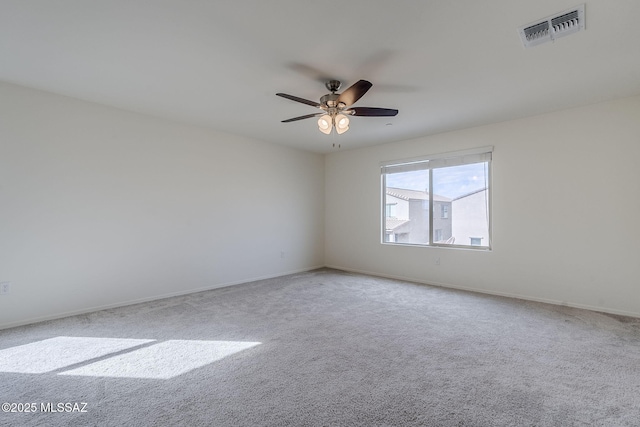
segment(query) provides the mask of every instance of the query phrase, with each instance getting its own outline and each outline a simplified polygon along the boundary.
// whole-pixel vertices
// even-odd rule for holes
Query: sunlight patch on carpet
[[[1,350],[0,351],[0,372],[14,373],[37,374],[49,372],[125,350],[155,341],[150,339],[97,338],[93,337],[72,337],[61,336]]]
[[[184,340],[167,340],[156,344],[102,360],[61,373],[59,375],[128,378],[157,379],[169,379],[219,360],[233,354],[261,344],[260,342],[214,341]]]

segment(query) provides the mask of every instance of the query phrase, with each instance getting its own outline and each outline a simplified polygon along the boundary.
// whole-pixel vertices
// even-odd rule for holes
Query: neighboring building
[[[385,242],[429,244],[429,193],[424,191],[387,187],[386,192],[385,221]],[[433,221],[435,241],[445,241],[452,236],[452,203],[451,199],[433,194],[434,216]]]
[[[486,188],[453,199],[452,204],[452,208],[455,213],[455,221],[453,224],[453,235],[456,244],[476,246],[490,246],[489,235],[488,206],[488,192]]]

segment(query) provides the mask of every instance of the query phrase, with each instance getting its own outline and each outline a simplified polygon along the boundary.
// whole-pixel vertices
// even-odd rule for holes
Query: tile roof
[[[392,231],[397,228],[405,224],[410,222],[411,221],[407,219],[387,218],[386,219],[385,230],[388,231]]]
[[[429,200],[429,193],[425,191],[406,189],[391,187],[386,187],[386,194],[404,200]],[[433,196],[434,201],[450,202],[451,199],[435,194]]]

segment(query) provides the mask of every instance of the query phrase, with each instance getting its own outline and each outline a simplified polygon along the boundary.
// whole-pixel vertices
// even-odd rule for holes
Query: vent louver
[[[524,46],[527,48],[551,41],[556,39],[579,31],[585,29],[585,4],[546,18],[525,26],[518,30]]]

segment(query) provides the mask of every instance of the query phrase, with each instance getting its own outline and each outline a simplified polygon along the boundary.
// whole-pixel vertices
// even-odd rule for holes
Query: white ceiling
[[[330,152],[334,142],[347,149],[389,142],[516,118],[640,93],[640,0],[586,0],[586,31],[525,50],[516,31],[521,26],[580,4],[578,0],[395,0],[231,0],[0,0],[0,80],[131,110],[317,152]],[[313,119],[283,124],[283,119],[316,112],[315,108],[274,96],[279,91],[316,101],[327,92],[322,80],[335,77],[343,82],[343,89],[360,79],[371,80],[373,87],[355,106],[399,108],[399,115],[392,118],[353,117],[350,130],[342,135],[322,135]]]

